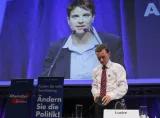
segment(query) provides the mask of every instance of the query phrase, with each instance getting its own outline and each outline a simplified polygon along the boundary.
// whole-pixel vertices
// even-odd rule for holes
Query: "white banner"
[[[113,110],[105,109],[104,111],[103,118],[140,118],[139,115],[139,110]]]

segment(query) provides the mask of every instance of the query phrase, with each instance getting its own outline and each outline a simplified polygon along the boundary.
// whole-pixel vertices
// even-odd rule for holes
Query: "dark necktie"
[[[104,65],[102,68],[101,82],[100,95],[102,97],[104,97],[106,94],[106,86],[107,88],[106,84],[107,80],[106,71],[106,67]]]

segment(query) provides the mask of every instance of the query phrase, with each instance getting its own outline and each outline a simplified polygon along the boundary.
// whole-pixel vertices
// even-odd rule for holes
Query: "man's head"
[[[106,65],[107,64],[109,59],[110,59],[110,53],[109,49],[106,45],[102,44],[99,45],[98,44],[95,51],[98,59],[102,65]]]
[[[94,5],[92,1],[90,0],[74,0],[67,9],[68,19],[68,23],[72,31],[77,32],[75,33],[81,34],[85,32],[85,30],[90,30],[91,25],[94,19],[95,11]]]

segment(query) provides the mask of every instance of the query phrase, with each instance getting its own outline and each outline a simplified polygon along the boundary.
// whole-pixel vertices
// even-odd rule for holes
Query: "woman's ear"
[[[70,25],[70,21],[68,16],[67,19],[68,25]]]
[[[92,24],[94,22],[95,16],[94,14],[92,18]]]

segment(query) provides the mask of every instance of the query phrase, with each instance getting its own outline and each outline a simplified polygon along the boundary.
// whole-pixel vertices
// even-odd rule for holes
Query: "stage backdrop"
[[[51,42],[53,43],[61,38],[69,35],[70,31],[67,22],[66,8],[71,0],[0,0],[0,80],[8,80],[16,78],[37,78],[41,71],[45,55],[47,54],[48,48]],[[159,52],[160,36],[159,30],[160,22],[160,1],[158,0],[94,0],[96,7],[96,15],[94,25],[97,30],[103,32],[107,32],[116,34],[122,37],[124,53],[126,70],[128,75],[128,79],[151,78],[160,78],[160,74],[159,70],[160,64],[159,62],[160,58]]]

